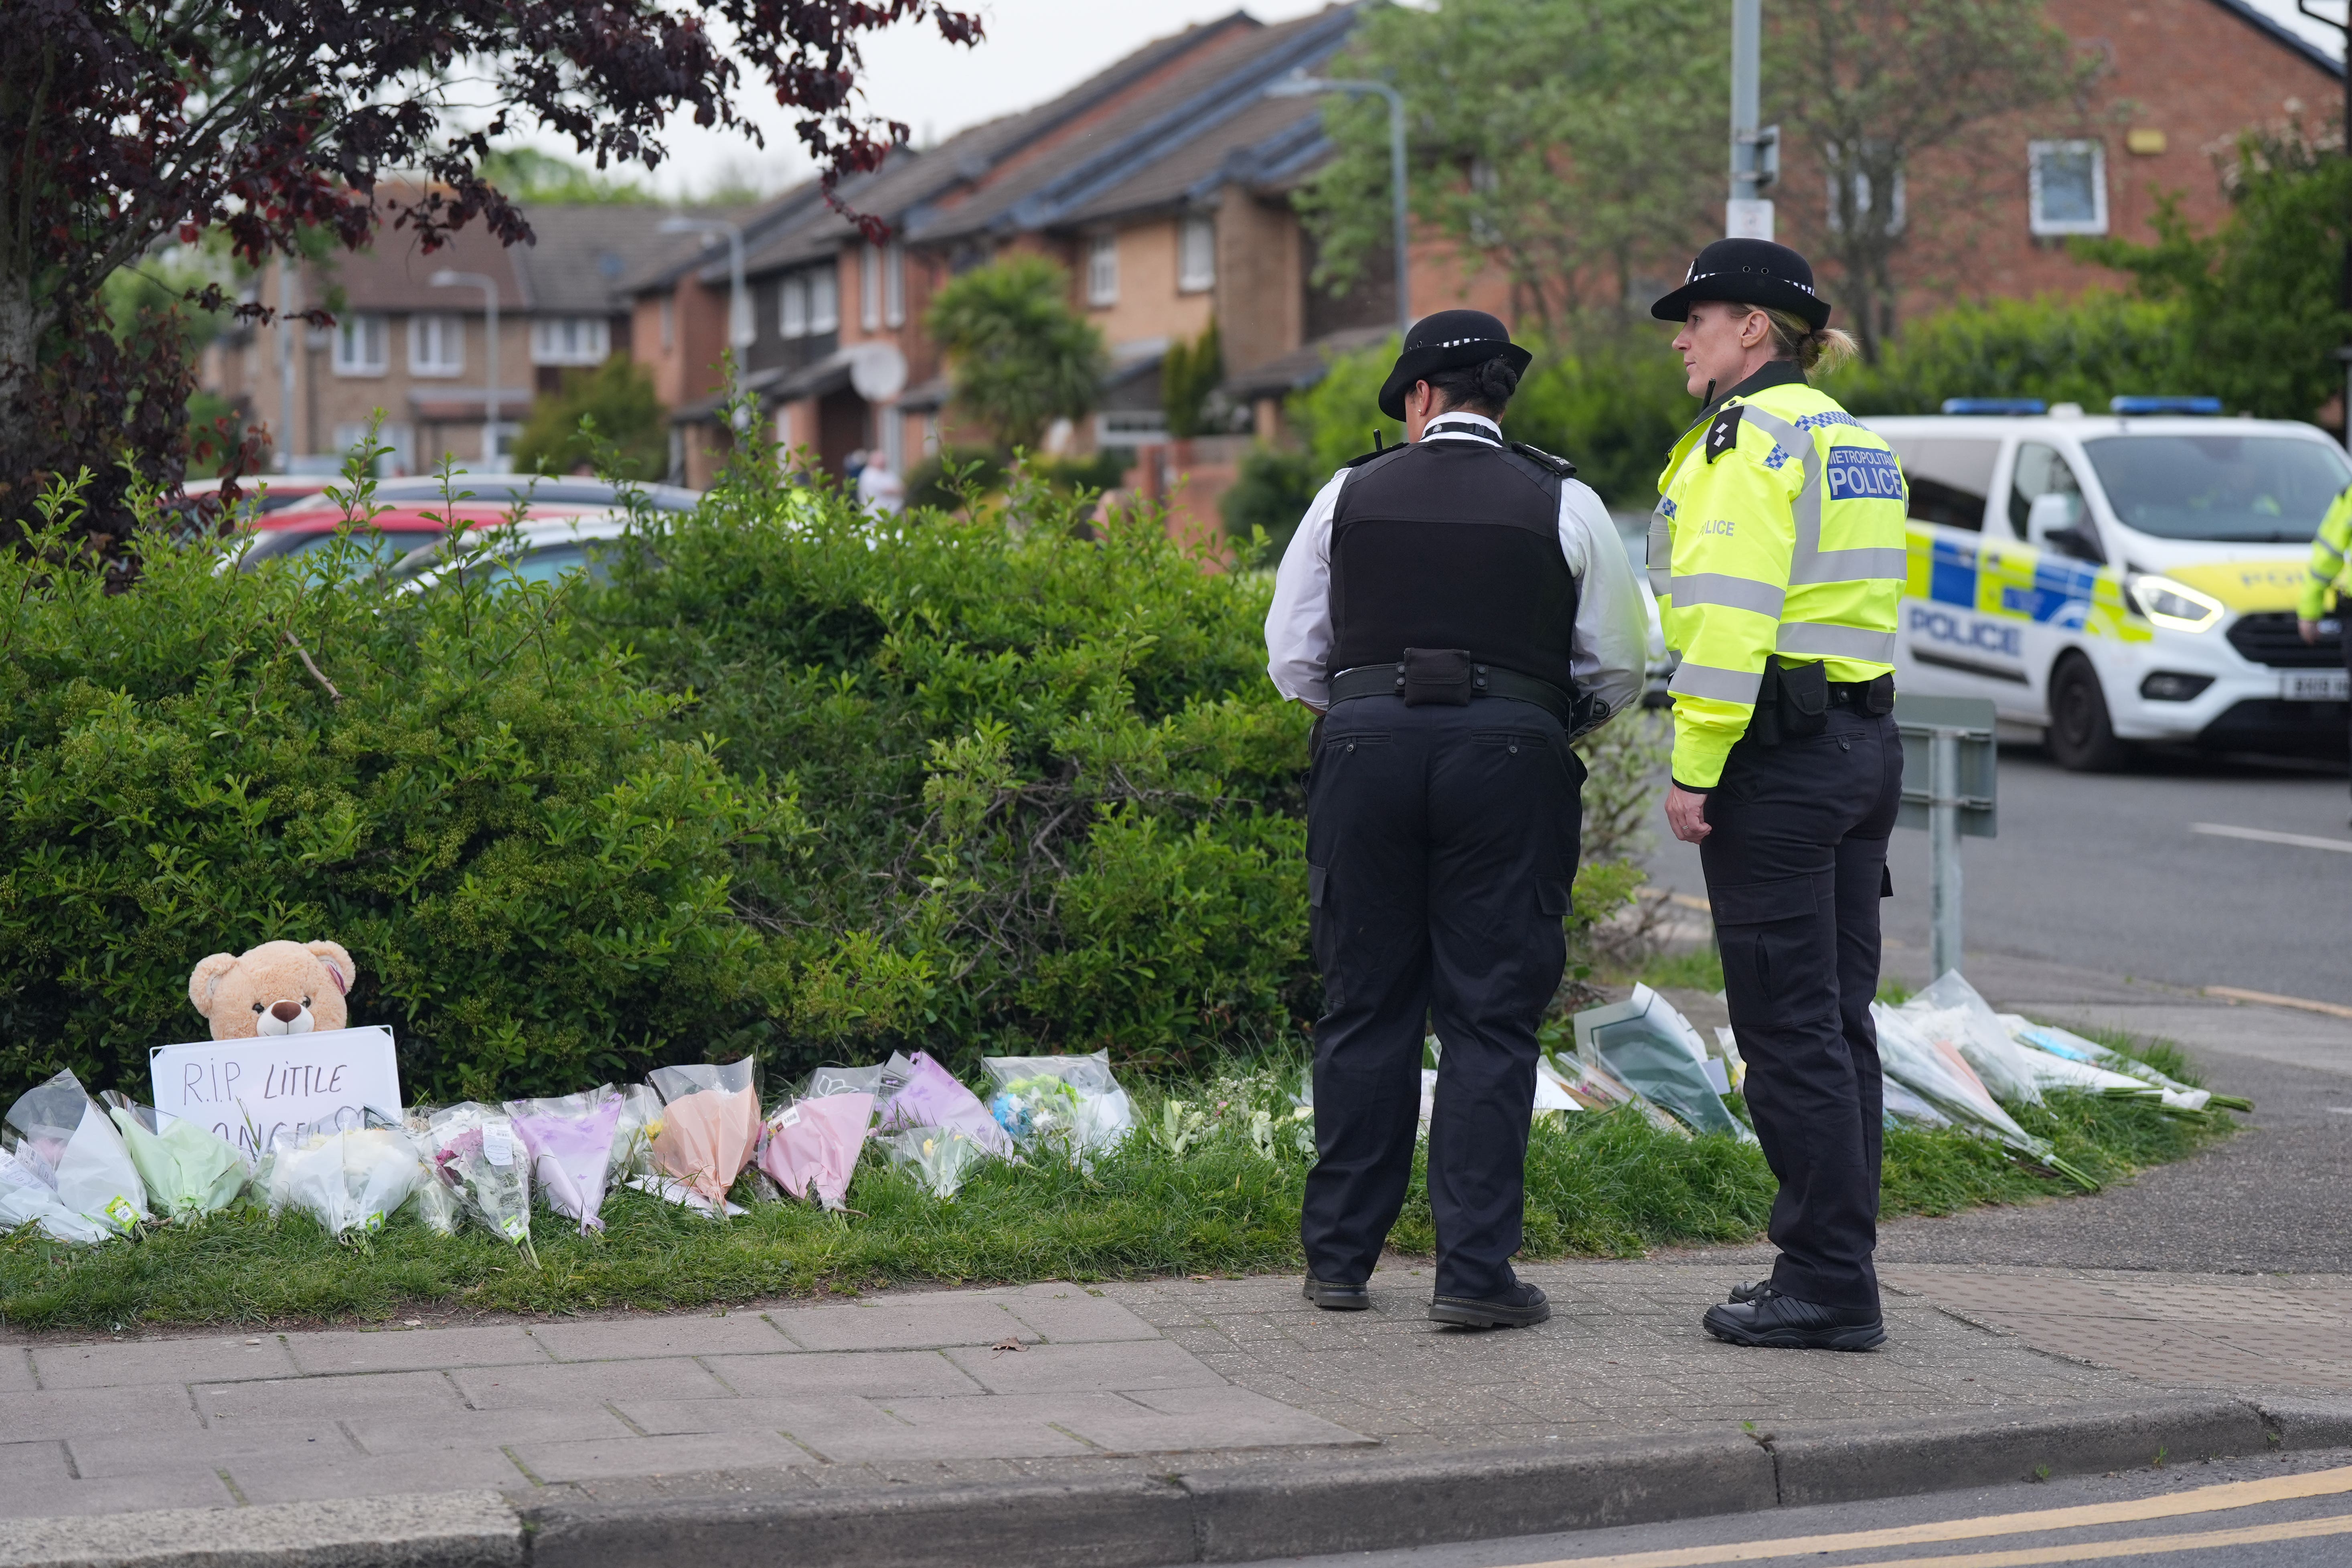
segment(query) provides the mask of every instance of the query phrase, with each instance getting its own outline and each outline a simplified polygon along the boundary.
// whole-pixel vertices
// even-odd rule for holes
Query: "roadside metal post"
[[[1960,840],[1963,837],[1995,837],[1997,826],[1997,754],[1994,704],[1987,700],[1922,697],[1898,696],[1895,714],[1905,754],[1905,785],[1896,826],[1927,831],[1929,843],[1931,978],[1962,966],[1963,903]]]

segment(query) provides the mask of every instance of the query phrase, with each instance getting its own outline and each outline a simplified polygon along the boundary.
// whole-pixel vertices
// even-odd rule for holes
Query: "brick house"
[[[407,230],[385,227],[373,247],[310,265],[273,264],[257,282],[255,297],[281,310],[327,305],[337,317],[332,329],[261,324],[228,331],[205,348],[200,382],[272,432],[282,471],[331,472],[381,409],[388,474],[429,472],[445,452],[476,469],[497,466],[538,394],[556,388],[564,371],[632,353],[633,321],[622,282],[659,255],[691,247],[692,239],[660,234],[652,210],[616,205],[541,205],[528,210],[536,243],[507,247],[476,224],[428,255]],[[488,308],[490,289],[496,289],[499,327],[493,355]],[[432,278],[443,269],[486,280],[436,286]]]

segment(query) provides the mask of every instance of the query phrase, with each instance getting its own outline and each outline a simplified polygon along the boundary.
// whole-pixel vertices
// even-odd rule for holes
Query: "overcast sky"
[[[867,101],[873,111],[908,123],[920,143],[934,142],[973,124],[1045,100],[1150,40],[1231,13],[1236,0],[964,0],[982,15],[989,38],[976,49],[951,48],[929,28],[899,27],[877,37],[866,48]],[[731,165],[757,174],[770,188],[778,188],[809,171],[790,134],[790,119],[761,91],[759,120],[768,132],[769,148],[762,153],[740,138],[702,131],[682,118],[668,133],[673,156],[652,180],[666,195],[689,193]],[[2294,0],[2250,0],[2255,7],[2336,54],[2341,53],[2341,35],[2299,16]],[[1264,21],[1284,20],[1320,10],[1325,0],[1250,0],[1245,8]],[[2327,10],[2352,0],[2327,0]]]

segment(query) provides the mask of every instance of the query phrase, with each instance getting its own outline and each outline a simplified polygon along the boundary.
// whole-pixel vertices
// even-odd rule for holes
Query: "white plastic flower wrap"
[[[245,1160],[236,1147],[197,1121],[179,1117],[163,1117],[152,1107],[139,1104],[111,1089],[100,1096],[146,1188],[151,1205],[161,1214],[182,1223],[226,1207],[239,1196],[251,1174]]]
[[[994,1087],[987,1110],[1020,1150],[1048,1149],[1085,1162],[1117,1148],[1135,1128],[1132,1101],[1112,1074],[1108,1049],[1086,1055],[982,1058],[982,1066]]]
[[[51,1240],[78,1244],[94,1244],[115,1239],[121,1234],[110,1223],[79,1214],[64,1205],[44,1171],[25,1158],[24,1145],[15,1144],[0,1152],[0,1234],[9,1233],[26,1224],[36,1225]]]
[[[103,1109],[85,1092],[71,1070],[63,1070],[19,1098],[5,1114],[5,1125],[17,1141],[14,1151],[21,1166],[47,1185],[63,1208],[123,1235],[149,1217],[144,1185],[120,1132]]]
[[[536,1268],[538,1263],[530,1235],[530,1154],[516,1134],[512,1119],[503,1111],[475,1102],[463,1102],[436,1112],[429,1122],[425,1152],[433,1176],[454,1194],[461,1210],[488,1230],[517,1246]]]
[[[1874,1002],[1871,1009],[1884,1073],[1964,1130],[1988,1137],[2067,1177],[2086,1190],[2096,1190],[2099,1183],[2059,1157],[2047,1142],[2026,1132],[1992,1097],[1955,1045],[1948,1040],[1932,1040],[1920,1033],[1902,1012]]]
[[[295,1128],[281,1129],[271,1140],[268,1197],[273,1214],[293,1209],[310,1214],[334,1236],[373,1234],[427,1179],[417,1144],[402,1127],[370,1125],[324,1132]]]
[[[1982,1083],[1998,1100],[2041,1104],[2041,1096],[2033,1069],[1988,1003],[1956,970],[1948,972],[1896,1009],[1920,1035],[1933,1042],[1948,1044],[1958,1050]]]
[[[2100,1068],[2142,1086],[2166,1091],[2161,1098],[2166,1108],[2194,1112],[2211,1109],[2252,1111],[2252,1102],[2243,1097],[2219,1093],[2184,1083],[2134,1058],[2053,1025],[2037,1024],[2017,1015],[2005,1014],[1998,1016],[2020,1047],[2030,1053],[2047,1055]],[[2121,1097],[2132,1097],[2122,1084],[2105,1085],[2101,1091]]]
[[[952,1199],[973,1167],[992,1155],[963,1127],[913,1126],[878,1136],[878,1142],[894,1163],[908,1164],[934,1195],[943,1201]]]

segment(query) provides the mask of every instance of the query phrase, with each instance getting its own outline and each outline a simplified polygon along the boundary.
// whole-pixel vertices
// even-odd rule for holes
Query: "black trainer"
[[[1545,1321],[1551,1316],[1547,1298],[1538,1287],[1518,1281],[1496,1298],[1482,1300],[1442,1295],[1433,1299],[1428,1314],[1432,1321],[1459,1326],[1484,1329],[1532,1326]]]
[[[1710,1307],[1703,1317],[1703,1326],[1716,1338],[1735,1344],[1752,1347],[1867,1351],[1885,1342],[1883,1317],[1876,1310],[1832,1308],[1788,1297],[1766,1284],[1751,1300]]]
[[[1368,1310],[1370,1304],[1368,1287],[1361,1285],[1348,1286],[1322,1281],[1310,1275],[1306,1278],[1302,1293],[1305,1299],[1319,1308],[1329,1310],[1351,1311]]]

